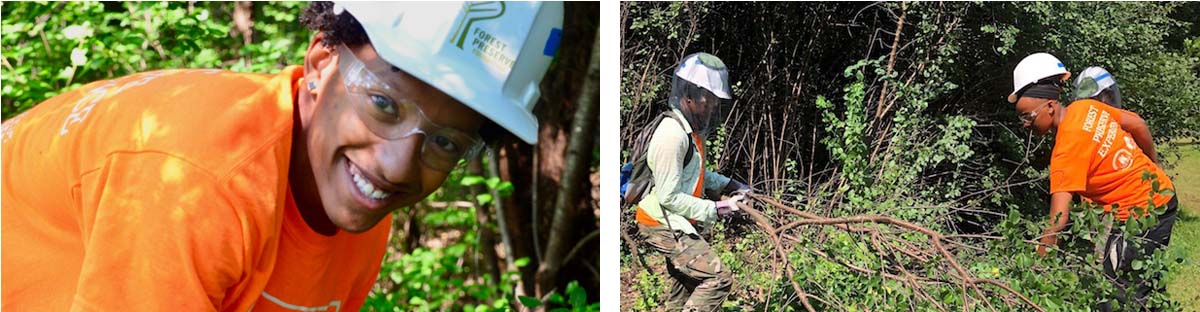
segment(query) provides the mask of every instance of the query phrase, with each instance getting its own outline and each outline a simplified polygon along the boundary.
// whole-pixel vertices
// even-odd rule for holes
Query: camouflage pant
[[[667,257],[667,270],[671,277],[670,284],[670,292],[667,305],[669,311],[716,311],[729,294],[731,286],[731,275],[707,243],[698,236],[680,233],[678,242],[666,226],[649,227],[639,224],[639,236],[654,249]]]

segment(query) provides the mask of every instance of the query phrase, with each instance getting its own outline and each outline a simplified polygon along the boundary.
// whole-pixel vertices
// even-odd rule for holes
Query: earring
[[[317,87],[316,82],[314,81],[308,81],[307,85],[310,91],[311,90],[315,90]]]

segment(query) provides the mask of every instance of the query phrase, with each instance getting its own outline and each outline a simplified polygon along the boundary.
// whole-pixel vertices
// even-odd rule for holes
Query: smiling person
[[[1015,68],[1013,74],[1014,91],[1008,96],[1008,101],[1015,104],[1024,126],[1041,135],[1053,132],[1055,137],[1050,164],[1050,224],[1044,231],[1038,253],[1045,256],[1047,247],[1057,245],[1057,234],[1066,228],[1073,194],[1101,206],[1119,222],[1144,216],[1152,210],[1163,210],[1157,224],[1127,240],[1116,229],[1107,239],[1103,261],[1104,270],[1118,289],[1132,292],[1134,304],[1143,304],[1149,293],[1155,289],[1132,268],[1133,260],[1143,258],[1168,245],[1177,212],[1178,200],[1172,195],[1153,192],[1152,182],[1143,180],[1143,173],[1148,172],[1155,175],[1161,189],[1174,190],[1172,181],[1140,146],[1142,140],[1153,144],[1144,121],[1103,102],[1088,98],[1078,100],[1065,107],[1059,102],[1063,83],[1070,75],[1060,60],[1048,53],[1037,53],[1026,57]],[[1130,298],[1118,294],[1117,299],[1128,304]]]
[[[438,188],[457,164],[508,132],[533,145],[538,127],[531,110],[540,95],[538,87],[557,49],[562,27],[562,3],[316,3],[309,7],[301,20],[315,31],[302,65],[288,67],[278,74],[246,74],[215,70],[163,70],[96,82],[49,99],[3,124],[2,257],[4,310],[222,310],[358,310],[376,279],[388,239],[391,211],[418,202]]]

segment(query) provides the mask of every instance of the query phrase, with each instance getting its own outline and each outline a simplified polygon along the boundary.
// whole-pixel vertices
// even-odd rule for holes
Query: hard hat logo
[[[464,4],[465,8],[460,19],[459,25],[455,27],[455,32],[451,39],[457,47],[462,48],[470,28],[475,22],[485,20],[496,19],[503,15],[506,9],[506,4],[502,1],[490,1],[488,2],[473,2]]]
[[[501,40],[483,27],[472,27],[477,22],[497,19],[505,14],[508,5],[503,1],[489,1],[487,2],[474,2],[464,3],[464,9],[460,17],[459,25],[455,27],[455,32],[450,38],[452,44],[462,50],[467,51],[465,44],[468,36],[473,37],[470,41],[470,52],[489,65],[499,67],[500,72],[506,72],[512,68],[515,62],[515,53],[507,42]]]

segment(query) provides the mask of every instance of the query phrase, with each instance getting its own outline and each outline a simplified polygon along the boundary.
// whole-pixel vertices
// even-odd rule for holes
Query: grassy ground
[[[1168,279],[1168,291],[1174,299],[1182,303],[1182,311],[1200,311],[1200,262],[1200,144],[1193,144],[1182,148],[1182,158],[1167,172],[1173,179],[1180,201],[1181,211],[1172,232],[1171,243],[1168,249],[1172,255],[1176,255],[1185,259],[1184,263],[1173,268]]]

